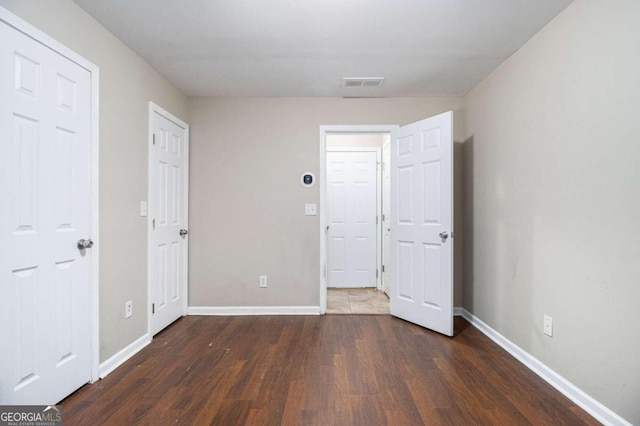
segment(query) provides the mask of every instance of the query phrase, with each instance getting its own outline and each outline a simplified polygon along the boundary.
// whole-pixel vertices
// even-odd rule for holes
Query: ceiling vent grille
[[[343,78],[342,86],[346,88],[372,87],[380,87],[383,83],[385,79],[384,77],[363,77],[361,78]]]

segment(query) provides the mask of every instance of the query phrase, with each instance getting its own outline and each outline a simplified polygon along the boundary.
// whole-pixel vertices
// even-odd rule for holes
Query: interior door
[[[390,184],[391,178],[390,158],[391,152],[391,143],[383,145],[382,152],[382,226],[383,242],[382,277],[383,291],[390,296],[390,271],[388,266],[391,261],[391,245],[390,236],[391,224],[390,220],[391,206],[390,192],[391,188]]]
[[[149,208],[151,222],[150,237],[150,291],[151,313],[151,332],[153,336],[186,313],[187,272],[188,204],[188,126],[167,112],[152,104],[150,111],[151,128]]]
[[[391,218],[392,222],[391,233],[393,260],[391,265],[392,289],[390,300],[390,314],[449,336],[453,335],[453,174],[452,138],[453,112],[447,112],[397,129],[392,131],[391,166],[391,195],[392,201]]]
[[[328,287],[376,287],[377,241],[377,227],[376,223],[377,207],[377,152],[355,152],[341,151],[339,152],[327,152],[327,187],[328,245]]]
[[[0,325],[0,404],[55,404],[91,379],[90,278],[91,258],[91,148],[91,75],[87,70],[8,25],[0,21],[0,149]],[[82,250],[78,248],[78,240],[88,241]]]

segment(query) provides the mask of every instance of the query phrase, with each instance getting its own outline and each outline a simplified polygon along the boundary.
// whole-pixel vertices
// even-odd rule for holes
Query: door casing
[[[327,180],[326,165],[326,154],[327,148],[326,137],[330,134],[369,134],[391,133],[391,131],[398,128],[398,125],[320,125],[319,149],[320,165],[319,163],[320,203],[319,213],[320,219],[319,223],[320,247],[320,283],[319,288],[320,310],[320,314],[325,314],[327,307],[327,257],[326,228],[327,224],[326,201]],[[378,267],[380,271],[380,265]]]
[[[382,241],[381,245],[382,251],[381,289],[386,295],[390,297],[390,279],[389,275],[390,251],[391,244],[389,235],[391,202],[390,199],[390,183],[385,180],[387,177],[390,181],[391,168],[390,170],[390,157],[391,141],[383,145],[381,158],[382,168],[381,178],[382,196],[381,235]]]
[[[91,207],[90,230],[91,238],[95,244],[92,249],[89,284],[91,293],[89,310],[90,314],[91,382],[99,381],[99,261],[100,257],[99,218],[99,67],[51,37],[7,10],[0,6],[0,20],[16,30],[26,35],[83,68],[89,72],[91,81],[90,108],[90,148],[91,152],[90,167],[90,188],[91,194],[90,203]]]

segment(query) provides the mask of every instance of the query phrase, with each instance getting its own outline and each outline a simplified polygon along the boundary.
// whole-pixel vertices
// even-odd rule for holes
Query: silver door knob
[[[445,242],[449,236],[448,232],[444,231],[440,233],[439,234],[440,239],[441,237],[442,242]]]
[[[180,236],[186,236],[188,234],[188,230],[184,229],[181,229],[179,232]]]
[[[77,243],[77,245],[78,249],[82,250],[85,249],[92,248],[94,243],[93,242],[91,239],[80,239]]]

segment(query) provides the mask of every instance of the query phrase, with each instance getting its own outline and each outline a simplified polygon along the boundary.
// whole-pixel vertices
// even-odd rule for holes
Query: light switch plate
[[[309,216],[313,216],[317,215],[317,205],[315,204],[305,204],[305,215]]]
[[[554,336],[553,335],[553,322],[552,317],[548,316],[549,315],[544,315],[543,318],[543,332],[550,337]]]
[[[147,215],[147,201],[141,201],[140,204],[140,216],[142,217],[146,217]]]

